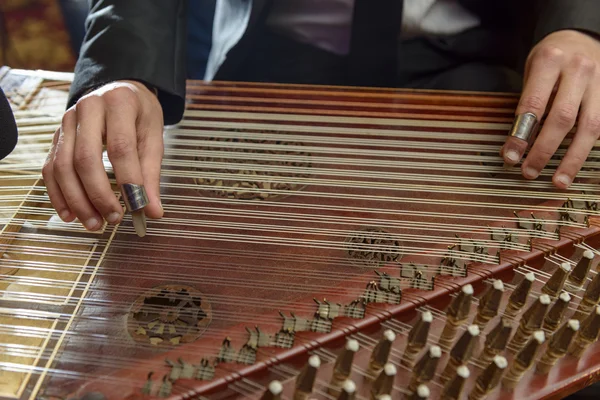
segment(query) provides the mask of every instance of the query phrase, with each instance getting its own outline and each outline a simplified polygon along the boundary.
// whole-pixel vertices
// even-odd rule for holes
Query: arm
[[[186,16],[187,0],[93,0],[89,15],[86,21],[86,34],[75,70],[75,78],[72,85],[68,107],[73,106],[81,96],[89,90],[107,83],[120,80],[137,80],[156,88],[163,111],[165,124],[176,124],[183,115],[185,98],[186,60]]]

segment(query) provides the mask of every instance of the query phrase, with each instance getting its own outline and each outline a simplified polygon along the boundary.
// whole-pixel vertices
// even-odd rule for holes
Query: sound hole
[[[297,182],[297,178],[306,178],[310,176],[308,169],[312,166],[309,160],[310,154],[301,149],[303,143],[280,140],[262,140],[258,139],[225,137],[223,138],[209,138],[210,142],[223,143],[219,145],[200,147],[199,150],[205,152],[215,152],[214,156],[195,157],[197,164],[195,170],[200,172],[200,177],[194,179],[197,184],[211,187],[199,189],[202,193],[209,196],[248,200],[277,200],[288,196],[287,192],[301,191],[305,184]],[[233,132],[245,132],[240,129]],[[215,175],[209,177],[207,173]]]
[[[211,305],[200,292],[190,286],[168,285],[162,285],[154,288],[138,298],[134,303],[128,317],[128,330],[131,336],[135,341],[146,344],[158,345],[175,345],[192,342],[201,336],[208,326],[211,320]]]
[[[349,257],[356,264],[362,267],[377,268],[391,262],[395,262],[401,259],[402,255],[402,248],[400,242],[392,237],[389,233],[382,229],[376,228],[367,228],[357,232],[348,238],[347,243],[348,250],[347,251]]]

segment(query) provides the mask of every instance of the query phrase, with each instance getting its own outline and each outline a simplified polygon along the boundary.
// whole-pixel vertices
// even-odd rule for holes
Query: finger
[[[89,96],[79,101],[76,107],[78,127],[75,141],[74,162],[75,170],[84,188],[88,198],[96,210],[110,223],[114,224],[120,222],[122,215],[122,209],[112,189],[102,161],[102,153],[103,149],[102,136],[105,126],[104,101],[98,96]]]
[[[162,132],[163,134],[162,114],[159,118],[154,118],[149,127],[140,132],[140,138],[138,146],[139,150],[140,162],[145,187],[148,195],[149,203],[144,210],[149,218],[160,218],[164,215],[160,198],[160,180],[161,166],[164,149]]]
[[[565,69],[562,75],[559,88],[545,123],[539,135],[522,166],[523,175],[529,179],[535,179],[556,151],[567,134],[573,127],[576,121],[578,112],[583,96],[590,81],[595,63],[583,56],[576,56]],[[561,186],[569,186],[571,182],[564,181]]]
[[[524,88],[518,105],[516,110],[516,114],[533,113],[541,121],[556,83],[559,78],[562,61],[564,57],[563,52],[557,49],[545,47],[541,49],[533,57],[524,80]],[[512,137],[508,137],[504,145],[501,150],[501,154],[506,164],[511,165],[517,164],[523,156],[528,146],[528,142],[518,138]]]
[[[60,133],[60,127],[54,134],[51,147],[42,169],[42,174],[49,198],[52,205],[61,219],[66,222],[71,222],[76,218],[75,214],[70,210],[66,201],[54,176],[53,163],[56,147]]]
[[[563,189],[568,188],[573,181],[583,165],[593,147],[600,136],[600,95],[596,92],[588,88],[582,102],[581,114],[578,125],[577,131],[565,155],[553,177],[553,181],[556,186]],[[598,87],[596,84],[590,87]]]
[[[54,174],[63,196],[69,207],[88,230],[97,230],[102,226],[101,221],[101,217],[97,212],[89,200],[86,194],[83,186],[75,170],[73,162],[77,122],[76,110],[73,108],[67,111],[63,117],[60,134],[55,151],[53,166]]]
[[[138,143],[136,123],[138,118],[138,98],[127,88],[117,88],[105,94],[104,98],[106,106],[106,112],[105,116],[107,149],[108,157],[111,162],[117,183],[120,187],[126,183],[143,185],[144,181],[141,169],[137,147]]]

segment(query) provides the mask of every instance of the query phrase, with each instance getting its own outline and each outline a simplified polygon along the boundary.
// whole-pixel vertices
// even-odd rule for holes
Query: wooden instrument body
[[[554,268],[544,258],[556,253],[577,260],[582,250],[575,246],[583,241],[596,249],[600,244],[594,209],[572,213],[579,225],[561,228],[562,237],[551,237],[557,224],[543,223],[545,239],[519,235],[514,210],[520,218],[559,221],[561,205],[569,198],[592,202],[598,191],[593,186],[593,171],[584,171],[585,196],[575,189],[562,193],[550,187],[548,175],[533,183],[523,181],[517,171],[504,171],[497,152],[512,119],[516,98],[510,95],[423,92],[299,86],[190,82],[188,114],[178,127],[166,130],[162,188],[165,219],[149,222],[149,235],[135,238],[129,217],[117,228],[108,226],[100,233],[90,233],[77,226],[48,221],[53,215],[40,183],[33,188],[2,232],[3,251],[17,270],[3,272],[6,309],[29,297],[27,309],[48,312],[40,329],[54,332],[42,345],[48,369],[76,374],[33,374],[21,397],[38,390],[51,398],[100,391],[108,398],[148,398],[140,391],[152,370],[154,395],[172,368],[165,359],[199,365],[202,358],[217,359],[227,337],[237,356],[256,326],[269,338],[271,345],[257,347],[255,363],[221,361],[216,365],[214,380],[177,379],[170,398],[247,398],[235,385],[247,379],[263,387],[281,374],[280,363],[299,371],[312,351],[339,352],[346,336],[363,334],[376,339],[391,320],[411,324],[422,307],[444,310],[455,291],[471,282],[479,298],[491,277],[510,283],[521,276],[514,270],[525,265],[549,272]],[[529,373],[513,393],[495,390],[490,398],[559,398],[595,381],[600,367],[600,348],[594,343],[579,361],[570,356],[560,360],[548,376]],[[397,279],[403,290],[400,303],[368,302],[364,318],[332,317],[330,332],[297,332],[289,350],[271,344],[294,315],[312,322],[325,299],[347,311],[354,300],[365,298],[369,283],[375,281],[381,293],[382,280],[373,270]],[[459,258],[473,257],[464,276],[439,276],[434,270],[449,253],[448,247],[459,243],[457,236],[483,243],[489,255],[460,253]],[[369,241],[370,251],[383,250],[383,262],[352,258],[357,248],[353,239]],[[423,284],[435,277],[433,290],[409,288],[417,282],[405,272],[410,264],[425,265]],[[400,355],[404,350],[407,332],[401,330],[393,348]],[[445,319],[437,314],[429,334],[438,337]],[[181,298],[194,297],[191,314],[181,314]],[[369,349],[359,351],[354,364],[364,367],[368,363]],[[395,386],[405,388],[410,377],[409,370],[400,371]],[[511,243],[489,239],[506,231],[515,233]],[[283,379],[288,397],[293,393],[293,373]],[[325,384],[333,363],[327,361],[319,371]],[[198,329],[189,329],[187,316],[195,315]],[[10,325],[27,324],[21,316],[11,316]],[[472,387],[479,371],[475,366],[465,393]],[[164,335],[171,325],[184,336]],[[441,386],[432,386],[432,399],[439,395]],[[583,215],[592,215],[586,228]],[[355,380],[360,387],[361,378],[355,370]],[[361,388],[368,397],[368,384]]]

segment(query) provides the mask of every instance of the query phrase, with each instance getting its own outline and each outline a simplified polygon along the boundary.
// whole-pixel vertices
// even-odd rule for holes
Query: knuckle
[[[76,109],[79,111],[85,112],[89,110],[96,109],[100,106],[101,106],[101,100],[96,96],[88,96],[81,98],[76,104]]]
[[[554,154],[554,150],[546,146],[539,146],[532,150],[528,157],[526,161],[527,166],[532,166],[538,169],[542,169],[544,167]]]
[[[72,165],[71,161],[66,160],[62,157],[58,157],[54,160],[52,168],[55,172],[56,170],[56,175],[60,176],[65,174],[71,169]]]
[[[124,158],[132,154],[134,149],[133,143],[128,140],[121,137],[112,139],[108,142],[107,149],[108,154],[109,158]]]
[[[53,173],[52,162],[49,160],[47,160],[42,168],[42,177],[46,180],[50,179],[53,175]]]
[[[123,86],[119,86],[112,89],[103,94],[103,98],[105,102],[108,107],[117,107],[130,106],[136,104],[137,100],[137,96],[133,93],[131,89]]]
[[[544,45],[539,50],[539,57],[541,61],[545,64],[560,64],[563,60],[565,55],[563,50],[558,47],[551,45]]]
[[[600,112],[599,114],[595,114],[587,116],[584,120],[583,123],[584,128],[591,134],[596,137],[600,137]]]
[[[573,127],[575,123],[578,111],[576,107],[571,104],[566,103],[559,106],[558,107],[555,112],[554,119],[557,125],[561,128],[565,128],[569,129]]]
[[[572,60],[572,64],[576,70],[580,71],[586,74],[592,74],[596,68],[596,64],[592,59],[587,56],[583,54],[574,55]]]
[[[543,97],[538,94],[532,94],[523,98],[521,102],[523,108],[527,110],[533,111],[537,111],[539,118],[539,113],[545,109],[546,102]]]
[[[61,126],[63,126],[67,125],[72,121],[75,116],[75,108],[73,107],[69,109],[63,114],[61,121]]]
[[[84,170],[88,169],[92,166],[96,157],[91,150],[84,148],[80,148],[82,149],[77,149],[74,155],[74,161],[73,159],[74,165],[76,170]]]
[[[107,204],[111,204],[107,201],[106,195],[105,197],[102,192],[94,191],[89,193],[88,194],[88,198],[91,203],[96,207],[105,208]]]
[[[573,165],[580,166],[584,164],[587,158],[588,154],[584,154],[579,152],[573,152],[573,153],[569,155],[570,163]]]

